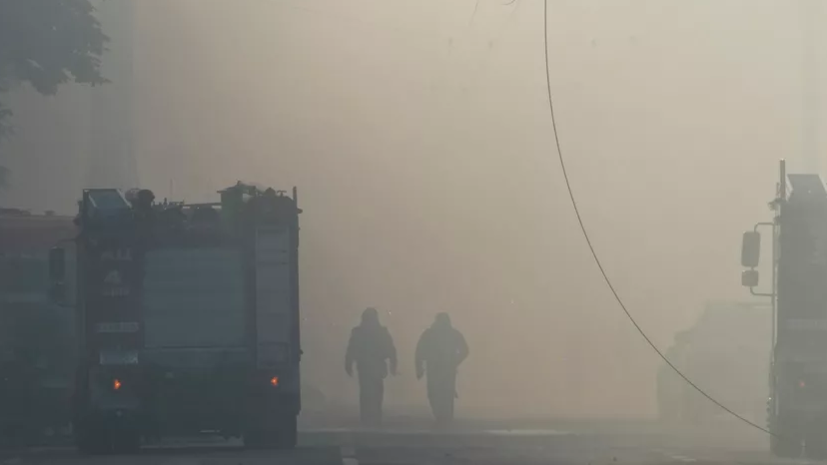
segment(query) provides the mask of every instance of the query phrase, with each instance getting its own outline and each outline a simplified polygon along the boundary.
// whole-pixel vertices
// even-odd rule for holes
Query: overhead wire
[[[549,0],[544,0],[543,23],[544,55],[548,103],[555,145],[559,162],[569,197],[582,234],[589,249],[594,262],[601,274],[604,282],[629,321],[652,350],[686,383],[709,401],[733,417],[754,428],[772,436],[778,436],[765,428],[739,414],[716,399],[695,383],[672,362],[663,353],[646,333],[631,313],[617,291],[607,273],[596,251],[584,222],[569,178],[565,159],[562,149],[556,119],[551,83],[550,57],[549,50],[549,31],[548,9]]]

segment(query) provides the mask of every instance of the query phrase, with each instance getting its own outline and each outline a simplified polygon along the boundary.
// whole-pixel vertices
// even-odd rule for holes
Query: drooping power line
[[[775,436],[772,432],[737,413],[713,397],[700,387],[671,362],[655,344],[642,328],[628,309],[612,283],[592,243],[590,236],[582,218],[569,178],[559,136],[556,120],[551,84],[549,51],[548,16],[548,0],[544,0],[543,23],[543,30],[545,65],[548,103],[555,145],[564,180],[573,209],[581,231],[594,261],[602,276],[603,280],[627,318],[652,350],[684,381],[704,397],[711,402],[732,416],[748,425],[765,433]]]

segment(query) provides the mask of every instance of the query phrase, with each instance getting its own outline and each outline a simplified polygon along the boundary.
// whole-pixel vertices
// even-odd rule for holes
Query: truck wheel
[[[266,441],[267,436],[265,432],[261,428],[257,427],[248,427],[245,431],[243,435],[243,443],[246,448],[263,448]]]
[[[771,436],[770,439],[770,450],[773,455],[780,458],[798,458],[801,454],[801,444],[795,438]]]
[[[806,458],[819,461],[827,459],[827,444],[824,440],[824,436],[821,430],[815,431],[808,435],[805,441],[805,445],[804,450]]]
[[[781,458],[800,458],[802,451],[802,438],[797,428],[790,428],[786,427],[788,423],[789,419],[783,419],[777,415],[773,415],[773,404],[767,403],[767,422],[768,428],[771,434],[770,439],[770,451],[772,455]]]
[[[277,447],[283,449],[292,449],[296,447],[298,438],[297,425],[297,416],[293,415],[289,415],[282,423],[279,429],[277,439]]]
[[[263,421],[256,425],[249,428],[244,434],[244,443],[246,447],[253,448],[284,449],[291,449],[295,447],[297,443],[297,418],[294,414],[277,421],[267,420]]]
[[[80,453],[88,455],[117,454],[129,454],[136,453],[140,448],[141,440],[140,433],[134,425],[126,423],[101,421],[91,418],[81,422],[74,428],[75,443]]]
[[[131,430],[119,431],[113,432],[110,442],[112,451],[116,454],[133,454],[138,452],[141,444],[140,432],[129,429]]]
[[[100,434],[102,430],[91,425],[85,421],[85,424],[78,425],[74,431],[74,438],[76,447],[81,454],[88,455],[99,455],[107,453],[110,449],[107,439],[105,435]]]

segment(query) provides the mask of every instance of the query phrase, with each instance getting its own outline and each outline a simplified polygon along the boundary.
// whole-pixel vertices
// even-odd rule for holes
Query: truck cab
[[[797,457],[803,452],[812,459],[827,459],[827,190],[817,174],[787,174],[783,160],[776,198],[771,203],[774,214],[773,221],[756,224],[755,229],[744,234],[742,249],[742,265],[746,268],[741,281],[754,295],[769,298],[773,311],[772,351],[770,359],[770,392],[767,410],[771,452],[780,457]],[[759,291],[758,267],[760,254],[760,230],[763,225],[771,232],[772,258],[770,264],[771,276]]]

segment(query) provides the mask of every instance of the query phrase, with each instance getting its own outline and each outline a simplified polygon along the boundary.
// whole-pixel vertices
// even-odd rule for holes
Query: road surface
[[[389,427],[383,430],[371,430],[348,428],[329,428],[304,431],[300,437],[301,446],[295,452],[248,451],[232,443],[203,445],[173,444],[161,448],[145,449],[136,456],[89,457],[79,455],[70,448],[41,448],[9,454],[0,461],[1,465],[109,465],[287,465],[520,465],[548,464],[597,465],[649,464],[656,465],[725,465],[805,465],[812,462],[804,460],[780,460],[772,458],[766,451],[766,440],[761,434],[736,425],[689,429],[674,429],[636,425],[563,425],[553,428],[536,426],[517,428],[501,425],[492,424],[474,427],[464,426],[448,431],[414,427]]]

